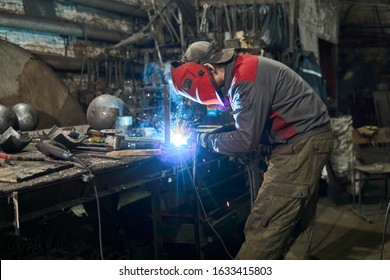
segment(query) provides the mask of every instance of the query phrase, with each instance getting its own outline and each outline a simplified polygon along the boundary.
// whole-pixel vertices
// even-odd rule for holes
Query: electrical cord
[[[203,214],[207,223],[218,239],[221,243],[226,253],[229,257],[229,258],[234,259],[227,248],[227,247],[225,243],[222,238],[211,223],[208,216],[204,206],[203,202],[199,193],[196,186],[194,181],[192,181],[192,185],[193,187],[197,198]],[[187,167],[187,171],[191,176],[191,174],[188,168]]]
[[[96,200],[97,212],[98,221],[98,225],[99,247],[102,261],[104,258],[103,254],[102,233],[101,219],[100,206],[98,194],[97,190],[96,185],[92,171],[87,164],[82,161],[73,154],[62,144],[55,141],[43,140],[36,144],[37,149],[42,153],[47,156],[55,158],[69,161],[73,161],[78,163],[84,168],[88,171],[89,175],[83,174],[82,177],[82,182],[92,182],[93,187]]]
[[[196,162],[197,148],[194,148],[194,156],[193,165],[194,163],[193,169],[193,173],[192,175],[186,163],[184,162],[186,169],[189,174],[189,176],[193,178],[192,182],[192,186],[194,190],[195,194],[200,206],[205,219],[208,225],[221,243],[222,246],[224,250],[230,259],[234,259],[234,258],[230,253],[225,243],[220,235],[211,223],[206,211],[201,197],[198,191],[197,187],[195,183],[195,177],[196,173],[195,168]]]
[[[88,172],[89,173],[87,177],[83,176],[83,181],[86,182],[92,182],[92,186],[94,191],[95,198],[97,210],[98,228],[99,249],[100,253],[101,260],[104,260],[103,248],[102,235],[102,225],[101,218],[100,205],[98,193],[95,180],[92,171],[89,167],[89,166],[73,155],[71,159],[78,163],[85,168]]]
[[[251,170],[249,166],[249,161],[247,157],[245,155],[241,154],[240,156],[243,160],[245,164],[246,167],[249,184],[250,191],[250,195],[251,209],[253,208],[253,204],[255,199],[254,194],[254,184]]]
[[[385,241],[386,233],[388,218],[390,210],[390,201],[389,204],[388,204],[385,216],[384,224],[384,228],[382,241],[381,246],[381,251],[380,260],[383,260],[384,249],[384,245]]]

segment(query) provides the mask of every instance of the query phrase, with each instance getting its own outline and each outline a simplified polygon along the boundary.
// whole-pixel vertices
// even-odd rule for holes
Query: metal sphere
[[[12,107],[12,111],[16,114],[17,120],[16,125],[16,129],[23,131],[29,131],[34,130],[37,128],[39,120],[39,115],[36,109],[32,106],[28,104],[24,103],[18,103]]]
[[[9,127],[13,127],[16,123],[17,122],[17,118],[14,112],[5,106],[4,105],[0,105],[0,134],[4,133]]]
[[[114,128],[117,116],[123,116],[125,108],[124,102],[119,98],[112,95],[107,94],[103,94],[95,98],[89,105],[87,111],[87,121],[90,127],[97,130],[110,129]]]

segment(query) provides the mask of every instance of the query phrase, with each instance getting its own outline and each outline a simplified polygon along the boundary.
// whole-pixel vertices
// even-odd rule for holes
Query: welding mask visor
[[[208,70],[204,65],[199,64],[192,62],[183,63],[179,62],[172,62],[171,65],[171,74],[172,80],[176,93],[198,103],[205,105],[219,105],[224,106],[221,97],[219,95]]]

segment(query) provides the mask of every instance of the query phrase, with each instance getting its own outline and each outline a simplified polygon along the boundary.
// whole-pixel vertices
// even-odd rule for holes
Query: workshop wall
[[[299,38],[303,48],[308,51],[312,51],[318,60],[320,55],[319,53],[318,37],[334,44],[338,44],[338,25],[339,21],[338,6],[338,0],[311,0],[307,1],[299,1],[299,16],[298,20],[299,26]]]
[[[125,71],[131,67],[132,75],[143,73],[140,64],[127,49],[113,50],[108,53],[107,49],[136,32],[140,31],[147,21],[148,16],[144,8],[144,1],[58,1],[36,0],[31,1],[13,0],[0,2],[0,37],[8,48],[23,49],[26,65],[31,59],[34,64],[46,64],[48,69],[44,76],[56,76],[52,79],[42,79],[42,73],[37,72],[27,73],[31,78],[47,86],[45,92],[51,92],[52,98],[45,98],[42,93],[43,85],[39,89],[33,88],[21,89],[21,81],[20,77],[23,72],[24,65],[9,63],[6,57],[10,54],[5,52],[2,70],[10,75],[2,75],[3,81],[0,92],[0,102],[8,107],[20,102],[31,102],[41,114],[39,129],[55,124],[64,126],[85,123],[85,111],[90,101],[98,95],[106,92],[112,93],[124,88],[124,83],[128,83],[129,76],[124,77]],[[69,100],[71,102],[63,103],[52,99]],[[68,109],[73,110],[73,114],[66,113]],[[145,55],[140,54],[142,64]],[[14,90],[8,90],[11,83]],[[53,85],[49,82],[53,80],[57,80]],[[139,40],[147,39],[140,36]],[[32,102],[39,98],[39,102]],[[103,75],[106,81],[101,80]],[[58,98],[59,92],[62,97]]]
[[[66,21],[79,23],[79,29],[84,27],[80,24],[85,24],[109,31],[127,33],[134,32],[131,17],[125,17],[115,13],[77,4],[78,1],[42,1],[36,0],[32,1],[14,0],[9,1],[0,1],[0,11],[2,12],[3,24],[9,25],[9,29],[4,26],[0,29],[0,36],[9,42],[15,43],[32,52],[41,52],[62,55],[72,57],[78,57],[82,50],[80,45],[91,46],[86,55],[93,56],[103,51],[104,44],[97,44],[97,42],[88,42],[89,39],[85,33],[84,42],[71,34],[69,34],[75,31],[69,30],[68,35],[49,32],[51,28],[47,27],[48,32],[43,33],[33,29],[40,29],[37,27],[12,28],[12,21],[6,18],[6,14],[13,14],[30,16],[33,23],[35,19],[51,19],[55,20],[56,24],[61,24],[61,20],[65,24]],[[115,42],[115,37],[113,36],[110,41]],[[103,41],[103,36],[98,41]],[[40,28],[45,30],[45,27]]]
[[[382,0],[369,1],[323,0],[301,1],[297,0],[217,1],[191,1],[177,0],[168,2],[159,0],[142,1],[138,0],[95,1],[79,0],[68,1],[60,0],[0,1],[0,39],[25,50],[36,60],[43,61],[62,82],[61,89],[52,88],[50,92],[63,92],[79,106],[78,110],[85,113],[90,102],[98,95],[106,93],[121,97],[135,114],[145,108],[161,103],[161,73],[150,74],[150,69],[157,69],[161,64],[178,58],[189,43],[199,39],[216,39],[225,47],[235,46],[238,51],[271,56],[288,64],[290,55],[298,46],[307,51],[313,52],[319,64],[328,87],[329,101],[335,114],[356,114],[356,124],[376,122],[370,93],[378,88],[385,90],[389,85],[388,54],[388,42],[390,15],[388,1]],[[280,4],[285,17],[283,35],[283,48],[275,51],[261,44],[265,23],[263,16],[267,5]],[[363,79],[347,79],[356,68],[363,69],[367,75],[362,74]],[[6,100],[17,91],[1,89],[0,100]],[[2,70],[11,73],[20,73],[11,62]],[[8,84],[14,80],[13,88],[19,86],[18,80],[14,78],[0,84]],[[361,109],[366,103],[368,110]],[[153,19],[153,24],[149,24],[149,18]],[[35,91],[27,94],[38,95]],[[19,101],[16,96],[12,102]],[[357,81],[365,85],[356,85]],[[41,102],[48,102],[44,97]]]
[[[251,3],[244,1],[202,1],[145,1],[127,0],[108,1],[102,0],[96,1],[76,0],[72,1],[50,0],[13,0],[0,2],[0,38],[31,53],[31,57],[47,64],[64,84],[70,98],[81,105],[76,110],[85,112],[93,99],[102,94],[112,94],[124,100],[135,120],[153,125],[154,119],[160,113],[149,111],[150,108],[161,108],[162,98],[162,78],[160,66],[165,62],[180,58],[183,51],[190,42],[201,39],[209,40],[216,39],[223,46],[228,47],[237,43],[242,52],[261,53],[261,47],[278,59],[284,58],[280,54],[286,50],[292,50],[294,37],[295,0],[267,1],[261,0]],[[185,107],[199,115],[207,115],[202,109],[192,109],[192,105],[184,104],[179,110]],[[207,119],[212,122],[225,122],[218,117]],[[44,107],[55,107],[52,111],[63,112],[49,103]],[[17,93],[11,102],[17,102],[21,94]],[[23,94],[38,96],[36,92],[29,91]],[[9,96],[10,92],[3,90],[0,95]],[[271,20],[281,25],[274,29]],[[268,17],[269,11],[276,13],[273,18]],[[278,13],[283,16],[281,21],[276,21]],[[37,107],[38,111],[43,111],[42,105]],[[270,40],[273,45],[263,45]],[[40,102],[50,102],[45,97]],[[47,121],[39,127],[47,125],[51,121]],[[268,24],[266,28],[261,29],[262,25]],[[52,89],[51,92],[64,91]],[[45,111],[47,116],[53,113]],[[64,122],[56,123],[64,126]],[[70,125],[73,120],[65,123]],[[84,122],[84,118],[77,122]]]
[[[353,119],[354,127],[359,127],[365,125],[378,125],[378,117],[376,114],[375,102],[373,93],[378,91],[385,92],[389,90],[390,82],[389,59],[389,41],[390,29],[387,28],[390,22],[390,3],[387,1],[373,1],[369,2],[363,1],[340,1],[340,13],[339,60],[338,76],[339,80],[338,95],[339,93],[339,104],[338,108],[340,113],[352,115]],[[387,116],[390,111],[387,107]]]

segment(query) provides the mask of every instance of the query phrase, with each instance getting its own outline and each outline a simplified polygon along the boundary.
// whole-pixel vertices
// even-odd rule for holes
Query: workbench
[[[191,230],[196,234],[188,240],[180,238],[171,239],[170,242],[186,242],[195,244],[200,252],[204,245],[203,229],[207,221],[200,217],[199,206],[196,202],[196,196],[191,190],[196,184],[190,179],[194,176],[193,159],[193,153],[189,150],[167,150],[162,151],[161,155],[151,156],[127,156],[114,159],[94,157],[90,157],[83,151],[75,153],[78,158],[87,163],[93,175],[93,179],[88,176],[89,172],[81,165],[75,162],[48,159],[48,162],[33,162],[36,166],[47,164],[51,165],[53,169],[44,171],[40,174],[14,182],[0,182],[0,229],[9,232],[11,228],[16,236],[23,236],[23,224],[29,221],[37,221],[51,215],[71,208],[78,205],[95,201],[97,195],[100,199],[110,196],[126,194],[127,203],[132,203],[146,198],[150,199],[152,212],[154,257],[158,259],[163,258],[164,244],[170,237],[166,225],[172,215],[172,207],[167,207],[166,203],[161,205],[161,194],[171,193],[174,198],[179,184],[183,186],[181,192],[187,192],[191,207],[187,207],[183,212],[176,210],[176,214],[183,217],[187,215],[193,216],[187,224],[191,224]],[[201,188],[200,195],[213,199],[213,206],[206,205],[207,211],[216,216],[212,220],[216,227],[222,227],[227,223],[242,223],[246,218],[250,210],[250,197],[248,187],[245,183],[247,172],[244,164],[234,162],[228,157],[211,155],[207,161],[202,161],[198,169]],[[222,173],[223,178],[216,176],[210,175],[210,169],[220,169],[224,160],[229,166],[229,177]],[[203,187],[210,187],[210,190],[217,189],[221,199],[232,202],[232,207],[227,209],[224,201],[215,206],[216,197],[210,197],[210,192]],[[241,181],[240,186],[229,186],[230,177],[234,181],[239,177]],[[22,169],[27,162],[12,162]],[[199,252],[197,258],[203,258]],[[182,225],[174,225],[182,229]],[[3,168],[8,165],[3,163]],[[174,235],[178,236],[177,231]]]

